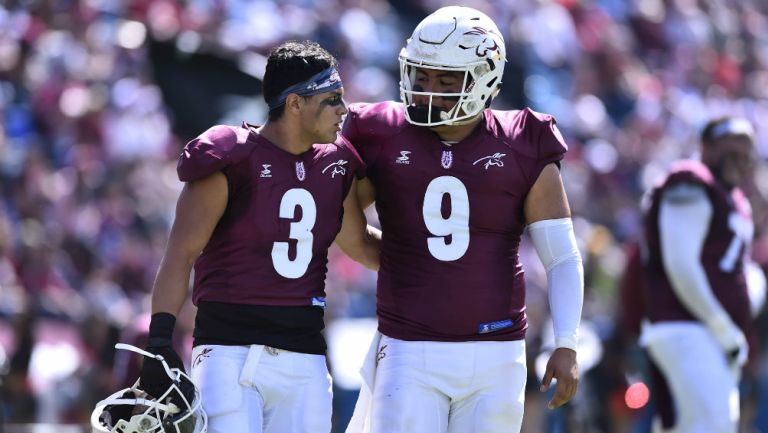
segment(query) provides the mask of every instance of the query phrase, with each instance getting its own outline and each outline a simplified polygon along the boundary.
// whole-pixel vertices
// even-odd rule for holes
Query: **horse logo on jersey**
[[[346,173],[346,169],[345,165],[346,165],[348,161],[341,159],[337,161],[330,164],[323,169],[321,173],[325,173],[329,168],[332,168],[331,177],[334,178],[338,174],[344,176]]]
[[[499,45],[493,37],[493,33],[489,33],[489,31],[481,27],[473,27],[473,30],[464,33],[463,36],[465,36],[464,40],[467,40],[467,45],[459,44],[458,47],[465,50],[475,48],[475,54],[479,57],[485,57],[489,51],[499,51]],[[478,37],[482,37],[482,41],[476,44],[473,44],[477,41]]]
[[[386,353],[385,349],[389,346],[387,345],[382,345],[379,349],[376,358],[376,362],[377,364],[386,357]]]
[[[409,165],[410,163],[409,157],[408,155],[412,152],[410,151],[401,150],[400,152],[400,156],[396,158],[396,163],[398,164],[402,164]]]
[[[200,365],[202,363],[203,359],[210,357],[210,355],[213,350],[212,348],[205,348],[196,356],[193,362],[193,365],[196,366]]]
[[[473,165],[476,165],[481,162],[485,161],[484,167],[487,171],[490,166],[504,167],[504,162],[500,159],[507,154],[500,153],[496,153],[479,159],[474,162]]]
[[[453,156],[452,151],[448,150],[444,150],[442,153],[441,162],[441,164],[443,168],[448,169],[452,166],[453,160]]]
[[[272,177],[271,170],[270,171],[271,164],[262,164],[263,169],[260,173],[260,177],[263,178],[270,178]]]
[[[306,171],[304,165],[302,161],[300,161],[295,163],[295,167],[297,179],[300,181],[304,181],[306,176]]]

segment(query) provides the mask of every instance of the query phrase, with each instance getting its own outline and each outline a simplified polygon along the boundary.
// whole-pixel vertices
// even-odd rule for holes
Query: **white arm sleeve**
[[[562,218],[537,221],[527,227],[534,246],[547,273],[549,301],[554,329],[556,347],[563,347],[576,350],[580,320],[583,302],[583,272],[582,259],[576,244],[571,218]]]
[[[674,292],[683,305],[697,318],[718,333],[735,326],[714,295],[700,258],[705,240],[708,233],[713,211],[711,202],[702,187],[690,184],[682,184],[665,192],[662,198],[659,215],[659,229],[661,253],[664,268]]]

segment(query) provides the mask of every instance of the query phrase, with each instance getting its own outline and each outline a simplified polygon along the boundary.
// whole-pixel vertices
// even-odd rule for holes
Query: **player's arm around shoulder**
[[[555,163],[550,163],[544,167],[528,194],[524,204],[524,212],[533,244],[547,272],[550,308],[554,327],[556,348],[548,362],[541,388],[542,392],[548,388],[553,378],[558,379],[555,394],[548,404],[549,408],[553,409],[566,403],[575,395],[579,380],[579,371],[576,356],[576,350],[581,312],[583,301],[583,269],[581,256],[577,247],[570,215],[570,210],[559,170]]]
[[[152,313],[167,312],[176,316],[187,296],[189,277],[194,262],[208,242],[217,224],[224,212],[228,201],[228,186],[226,177],[218,171],[205,177],[186,183],[177,202],[175,216],[164,255],[161,261],[153,288]]]
[[[358,190],[362,182],[370,182],[366,179],[360,180],[354,179],[343,203],[344,213],[341,229],[337,235],[335,241],[342,251],[354,260],[375,271],[379,270],[379,256],[381,237],[381,233],[378,229],[367,224]],[[370,204],[369,200],[365,207]]]

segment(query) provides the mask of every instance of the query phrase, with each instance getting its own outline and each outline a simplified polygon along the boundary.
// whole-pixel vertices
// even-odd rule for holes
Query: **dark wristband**
[[[171,344],[173,331],[176,320],[175,316],[166,312],[160,312],[152,315],[149,328],[148,343],[149,347],[157,347],[170,346]]]

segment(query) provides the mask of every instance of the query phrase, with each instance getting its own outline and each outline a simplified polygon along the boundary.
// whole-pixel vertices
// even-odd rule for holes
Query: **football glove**
[[[163,357],[169,368],[178,370],[185,373],[184,365],[181,359],[172,346],[172,335],[176,319],[171,313],[162,312],[153,314],[150,325],[148,344],[145,350],[150,353]],[[165,393],[172,384],[172,380],[160,361],[156,359],[144,357],[140,373],[140,385],[145,392],[156,398]],[[182,383],[177,385],[186,394],[188,386]],[[188,390],[192,392],[187,397],[190,402],[194,394],[193,390]]]

